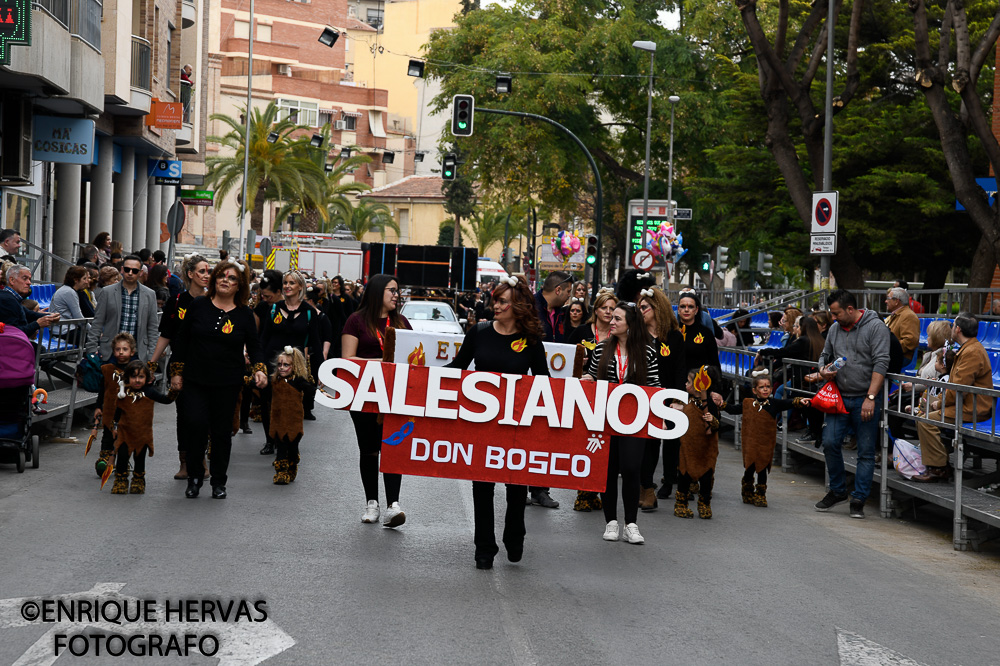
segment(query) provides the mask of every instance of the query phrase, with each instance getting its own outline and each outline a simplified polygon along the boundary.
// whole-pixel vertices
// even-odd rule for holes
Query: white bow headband
[[[636,279],[642,280],[643,279],[647,279],[653,277],[651,273],[647,272],[643,273],[639,273],[636,275]]]
[[[574,303],[584,303],[586,299],[577,297],[572,297],[571,302]]]
[[[197,256],[197,253],[191,253],[184,255],[184,258],[183,258],[185,262],[190,261],[193,257]]]
[[[760,377],[769,377],[769,372],[767,368],[761,368],[763,369],[755,370],[751,371],[751,375],[753,378]]]
[[[652,298],[654,294],[654,292],[652,288],[647,288],[649,289],[644,289],[640,290],[640,296],[643,297],[647,297]]]
[[[242,273],[244,272],[245,268],[243,264],[238,262],[231,257],[230,257],[221,263],[226,263],[230,264],[237,269]]]
[[[516,287],[519,282],[517,278],[512,276],[507,277],[499,278],[499,282],[506,284],[511,287]]]
[[[294,348],[291,346],[285,346],[283,350],[283,353],[289,355],[293,355],[294,353]]]

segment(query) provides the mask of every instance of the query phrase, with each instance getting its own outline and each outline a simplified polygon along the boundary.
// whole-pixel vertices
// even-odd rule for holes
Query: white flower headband
[[[499,279],[499,283],[506,284],[511,287],[516,287],[519,281],[516,277],[510,276],[504,277]]]
[[[294,348],[291,346],[285,346],[283,350],[283,353],[289,355],[293,355],[294,353]]]
[[[652,298],[654,294],[654,292],[652,288],[647,288],[649,289],[644,289],[640,290],[640,296],[643,297],[647,297]]]

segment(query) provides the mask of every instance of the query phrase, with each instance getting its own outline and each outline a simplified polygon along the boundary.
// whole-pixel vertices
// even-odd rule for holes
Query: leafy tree
[[[444,205],[445,212],[454,216],[452,246],[456,247],[462,245],[460,232],[462,219],[470,219],[476,209],[476,196],[471,177],[458,168],[455,180],[443,180],[442,191],[446,199]],[[459,150],[457,146],[453,146],[450,152],[455,153],[461,165],[464,161],[465,155]]]
[[[513,211],[509,208],[487,207],[480,207],[472,216],[469,224],[463,231],[466,238],[471,244],[476,246],[480,256],[486,256],[490,247],[503,242],[509,215],[516,222],[516,218],[512,215]]]
[[[392,229],[398,237],[400,233],[398,223],[393,219],[390,209],[382,203],[373,202],[362,199],[360,203],[352,208],[350,217],[336,218],[337,223],[342,223],[357,240],[362,240],[364,235],[370,232],[379,232],[384,240],[386,228]]]
[[[249,203],[251,228],[259,234],[263,234],[263,212],[265,202],[300,199],[307,196],[319,200],[324,186],[324,171],[312,161],[302,156],[301,146],[308,143],[309,138],[295,135],[309,129],[287,120],[278,120],[278,108],[272,101],[264,110],[255,107],[250,114],[249,131],[249,169],[247,173],[247,196]],[[233,154],[229,156],[207,157],[206,164],[208,171],[205,178],[206,185],[214,187],[216,194],[216,207],[220,207],[224,198],[235,188],[241,191],[244,175],[244,146],[247,139],[246,128],[242,121],[223,114],[212,114],[211,119],[224,122],[231,130],[223,136],[210,136],[210,140],[232,150]],[[278,139],[273,143],[266,141],[271,132],[277,133]]]
[[[454,230],[455,224],[453,219],[449,219],[440,223],[439,228],[439,235],[436,245],[443,246],[453,246],[455,234]],[[459,246],[464,246],[464,243],[460,240]]]

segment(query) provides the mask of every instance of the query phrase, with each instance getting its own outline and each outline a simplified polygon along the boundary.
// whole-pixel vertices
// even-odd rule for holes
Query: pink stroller
[[[30,436],[32,414],[31,403],[31,393],[35,372],[35,349],[24,333],[17,328],[0,323],[0,462],[15,463],[20,474],[24,471],[26,462],[30,462],[33,468],[39,468],[39,436]]]

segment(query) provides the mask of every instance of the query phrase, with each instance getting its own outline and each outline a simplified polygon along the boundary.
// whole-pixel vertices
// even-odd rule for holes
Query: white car
[[[406,301],[400,311],[403,316],[407,318],[414,330],[435,333],[445,333],[463,335],[465,332],[463,326],[464,320],[460,320],[449,303],[437,301]]]

